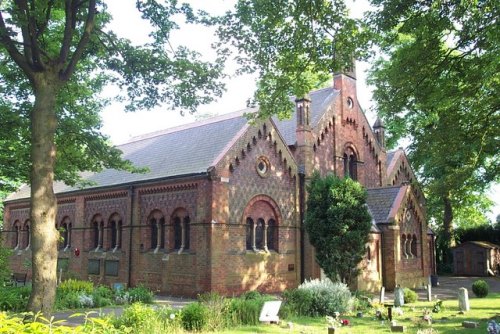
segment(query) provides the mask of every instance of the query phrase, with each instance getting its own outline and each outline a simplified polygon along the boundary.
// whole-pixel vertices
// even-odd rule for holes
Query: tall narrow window
[[[156,249],[158,244],[158,228],[157,221],[155,218],[151,218],[150,221],[151,239],[150,237],[151,245],[151,249]]]
[[[253,248],[253,232],[254,224],[252,219],[248,217],[246,220],[246,249],[248,250],[252,250]]]
[[[165,249],[165,229],[166,231],[165,223],[165,219],[162,217],[160,220],[160,229],[159,233],[160,239],[160,247],[161,249]]]
[[[269,219],[267,227],[267,249],[270,250],[277,250],[277,230],[276,221],[273,219]]]
[[[183,231],[184,231],[183,235],[184,243],[183,242],[184,249],[189,249],[190,247],[190,220],[189,216],[187,216],[184,218]]]
[[[93,243],[92,245],[94,249],[97,249],[99,246],[99,229],[98,222],[94,221],[93,223],[92,221],[92,235]]]
[[[181,220],[179,217],[175,217],[174,220],[173,226],[174,230],[174,249],[180,249],[182,245],[182,231]]]
[[[110,246],[113,250],[117,245],[117,224],[114,220],[110,222],[110,228],[111,244]]]
[[[119,214],[115,213],[110,218],[108,224],[108,239],[110,250],[111,248],[114,252],[115,251],[121,247],[122,229],[122,223],[121,218]]]
[[[417,242],[417,238],[415,234],[414,234],[412,239],[411,250],[412,253],[414,257],[418,257],[418,251]]]
[[[408,234],[406,238],[406,253],[409,258],[413,257],[412,251],[412,245],[411,247],[412,242],[412,238],[410,234]]]
[[[255,245],[257,249],[263,249],[264,247],[264,220],[261,218],[259,218],[255,227]]]
[[[344,154],[344,175],[345,177],[349,177],[354,180],[357,180],[357,157],[355,153],[351,148],[347,148]]]
[[[13,228],[14,234],[13,243],[12,245],[14,249],[18,249],[20,247],[19,242],[20,244],[20,224],[17,220],[15,223],[14,221]]]
[[[25,226],[25,241],[24,248],[27,249],[30,247],[31,236],[30,233],[30,227],[27,223]]]
[[[406,235],[403,234],[401,237],[401,251],[402,257],[407,258],[408,256],[406,252]]]

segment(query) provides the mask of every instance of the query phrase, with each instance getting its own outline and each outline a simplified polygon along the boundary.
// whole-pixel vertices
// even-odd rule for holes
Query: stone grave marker
[[[278,323],[279,321],[278,313],[282,302],[280,301],[266,301],[263,306],[260,314],[259,319],[260,322],[271,323]]]
[[[432,297],[431,284],[428,284],[427,287],[427,301],[432,301]]]
[[[394,305],[395,307],[399,307],[404,305],[404,293],[403,288],[399,287],[396,287],[394,291]]]
[[[459,288],[458,292],[459,310],[462,311],[469,311],[470,309],[470,307],[468,295],[468,291],[466,288],[462,287],[463,288]]]
[[[384,303],[385,297],[385,288],[383,285],[380,289],[379,299],[379,303],[382,304]]]

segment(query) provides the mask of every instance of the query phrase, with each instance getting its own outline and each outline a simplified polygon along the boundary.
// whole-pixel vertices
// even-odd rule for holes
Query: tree
[[[259,117],[265,117],[276,114],[283,118],[290,116],[293,108],[290,96],[304,96],[327,80],[331,80],[332,74],[352,67],[353,59],[364,56],[366,52],[367,35],[361,22],[349,17],[344,0],[283,0],[275,1],[239,0],[233,11],[215,19],[206,19],[204,23],[215,24],[218,28],[217,33],[220,40],[216,45],[222,56],[229,58],[231,47],[237,50],[235,59],[240,66],[237,73],[257,73],[259,78],[256,91],[249,104],[259,106]]]
[[[33,288],[28,307],[30,311],[50,313],[55,297],[56,270],[58,233],[55,228],[57,204],[53,189],[54,178],[77,183],[79,170],[98,170],[107,167],[132,169],[130,165],[119,159],[119,151],[110,147],[105,138],[99,131],[100,120],[96,111],[100,110],[105,102],[98,99],[97,94],[105,84],[112,82],[120,86],[129,100],[128,109],[151,108],[165,102],[174,108],[194,111],[199,104],[212,101],[214,95],[220,95],[222,87],[219,81],[222,65],[217,61],[213,64],[201,62],[197,54],[183,47],[173,50],[167,41],[171,32],[177,26],[171,17],[178,14],[190,14],[190,8],[184,5],[179,7],[176,1],[168,1],[164,4],[154,1],[137,1],[137,7],[143,18],[149,20],[153,28],[150,35],[152,42],[139,46],[134,46],[105,28],[111,17],[103,0],[69,0],[65,1],[13,0],[0,2],[0,73],[2,77],[0,115],[15,124],[9,147],[14,148],[0,157],[9,159],[29,156],[29,163],[20,163],[17,171],[3,171],[6,175],[13,174],[18,179],[29,179],[31,186],[31,236],[33,275]]]
[[[366,190],[357,182],[349,178],[341,179],[331,174],[322,179],[316,172],[312,178],[309,186],[305,222],[305,229],[309,237],[310,242],[315,248],[317,261],[328,277],[334,281],[340,278],[342,282],[351,283],[359,272],[358,265],[366,252],[366,245],[372,224],[372,219],[368,211],[366,203]]]
[[[500,88],[500,64],[498,60],[500,41],[499,19],[500,7],[494,0],[462,1],[457,0],[425,2],[413,0],[371,0],[376,9],[371,15],[372,28],[378,32],[378,45],[385,54],[376,63],[371,75],[371,82],[375,87],[374,97],[377,109],[391,135],[387,143],[394,145],[401,138],[408,137],[412,143],[408,146],[410,160],[420,178],[428,200],[431,218],[438,220],[443,230],[443,245],[448,249],[453,243],[453,221],[458,207],[463,211],[474,202],[473,197],[484,194],[490,184],[498,181],[500,164],[498,155],[499,139],[498,133],[500,98],[497,92]]]

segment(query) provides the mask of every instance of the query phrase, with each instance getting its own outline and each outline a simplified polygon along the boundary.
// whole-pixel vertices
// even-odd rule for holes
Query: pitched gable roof
[[[96,184],[85,188],[95,188],[106,187],[152,180],[164,179],[176,176],[182,176],[206,173],[220,154],[233,139],[248,123],[243,113],[254,112],[256,109],[247,109],[237,112],[186,125],[181,126],[136,137],[124,144],[117,146],[123,153],[123,158],[129,160],[138,167],[147,167],[149,171],[143,174],[107,169],[97,173],[82,173],[82,179]],[[26,198],[30,196],[29,186],[24,186],[17,192],[8,197],[7,201]],[[62,182],[55,182],[54,187],[55,193],[64,193],[79,190],[81,188],[68,186]]]
[[[339,91],[331,87],[317,90],[310,93],[309,95],[311,102],[311,117],[310,124],[312,128],[316,127],[328,107],[339,93]],[[296,120],[296,113],[294,110],[289,118],[282,120],[275,116],[272,118],[287,145],[296,145],[296,129],[297,125]],[[295,97],[293,97],[291,101],[295,101]]]
[[[371,214],[376,223],[390,223],[394,217],[395,213],[399,206],[406,192],[407,186],[396,186],[392,187],[388,187],[367,189],[367,204]]]

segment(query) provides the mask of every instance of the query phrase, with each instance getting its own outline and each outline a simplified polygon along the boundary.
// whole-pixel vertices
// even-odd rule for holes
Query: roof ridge
[[[225,114],[219,115],[205,119],[184,124],[173,127],[144,134],[133,137],[125,143],[118,145],[118,147],[122,146],[136,142],[157,137],[164,135],[182,131],[194,128],[216,123],[235,118],[243,116],[246,113],[251,113],[255,112],[258,108],[245,108],[240,110]]]

